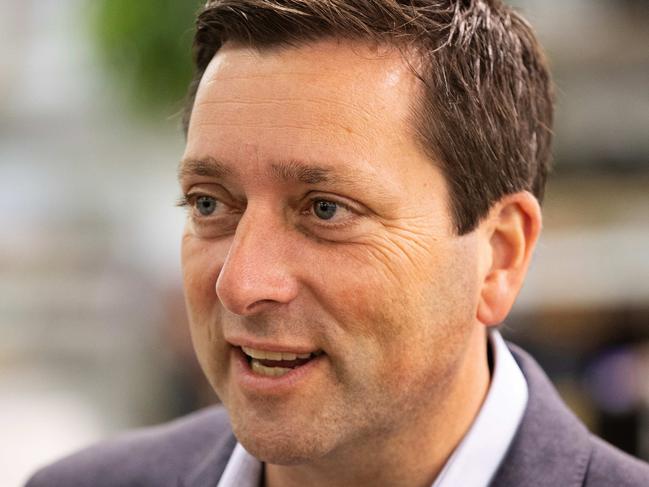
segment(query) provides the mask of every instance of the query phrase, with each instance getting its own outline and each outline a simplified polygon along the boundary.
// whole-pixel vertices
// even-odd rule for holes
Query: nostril
[[[267,299],[263,299],[255,302],[249,305],[246,310],[250,313],[260,312],[263,310],[267,310],[272,307],[278,304],[278,302],[273,300]]]

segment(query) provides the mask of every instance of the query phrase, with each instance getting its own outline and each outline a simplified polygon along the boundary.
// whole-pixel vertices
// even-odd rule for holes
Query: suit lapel
[[[522,486],[549,487],[582,487],[592,451],[589,433],[585,427],[565,405],[545,374],[534,360],[525,352],[514,345],[508,344],[527,381],[529,389],[528,405],[516,436],[504,460],[490,485],[494,487],[515,487]]]
[[[212,448],[205,457],[198,459],[196,466],[187,477],[178,480],[178,487],[216,487],[234,449],[236,444],[236,437],[229,431],[217,440]]]

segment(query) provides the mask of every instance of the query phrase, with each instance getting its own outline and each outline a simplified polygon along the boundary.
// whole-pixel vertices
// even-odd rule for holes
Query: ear
[[[541,228],[542,217],[539,204],[536,198],[526,190],[506,196],[493,205],[486,219],[481,222],[479,230],[482,234],[484,265],[483,264],[482,287],[477,312],[477,320],[488,326],[500,324],[507,316],[523,283]]]

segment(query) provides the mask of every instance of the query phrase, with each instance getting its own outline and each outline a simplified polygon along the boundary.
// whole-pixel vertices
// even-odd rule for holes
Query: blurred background
[[[190,49],[194,14],[201,2],[190,0],[0,0],[0,433],[0,486],[20,485],[35,468],[88,443],[127,428],[163,421],[216,401],[197,367],[188,337],[183,305],[178,248],[184,213],[173,205],[179,195],[174,173],[183,149],[179,112],[191,72]],[[527,283],[505,330],[507,337],[529,349],[547,370],[562,394],[591,429],[627,451],[649,460],[649,48],[649,3],[645,0],[518,0],[516,4],[536,28],[550,56],[557,86],[556,168],[548,187],[544,233]]]

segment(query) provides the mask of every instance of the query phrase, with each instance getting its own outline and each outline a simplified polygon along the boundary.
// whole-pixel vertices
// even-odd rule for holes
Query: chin
[[[273,443],[270,444],[258,441],[257,439],[252,439],[251,442],[247,441],[240,441],[246,450],[255,457],[263,462],[276,465],[288,466],[301,465],[310,463],[317,459],[320,455],[313,451],[306,451],[289,444]]]
[[[260,460],[267,463],[287,466],[311,463],[324,455],[321,447],[316,440],[312,442],[295,441],[295,438],[286,438],[278,437],[272,438],[267,435],[236,435],[239,441],[248,452]]]
[[[279,465],[298,465],[312,462],[326,455],[331,449],[326,446],[330,443],[318,431],[309,431],[307,424],[284,424],[280,421],[276,421],[269,425],[262,422],[246,421],[241,423],[232,417],[233,430],[237,439],[248,452],[263,462]]]

